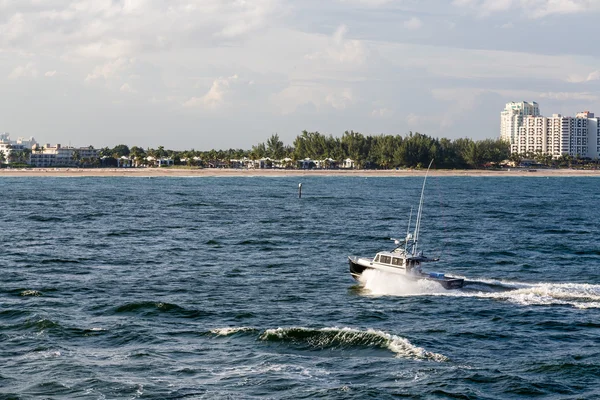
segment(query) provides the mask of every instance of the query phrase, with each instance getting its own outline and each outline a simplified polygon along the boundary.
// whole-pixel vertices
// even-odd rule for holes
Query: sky
[[[133,146],[204,150],[235,148],[247,149],[276,133],[288,145],[303,129],[340,137],[348,129],[371,135],[417,132],[436,137],[485,139],[499,137],[500,112],[508,101],[538,101],[542,115],[557,113],[571,115],[584,110],[600,112],[600,53],[594,39],[600,37],[600,0],[132,0],[0,0],[0,131],[10,132],[12,139],[34,136],[38,142],[100,147],[123,143]]]

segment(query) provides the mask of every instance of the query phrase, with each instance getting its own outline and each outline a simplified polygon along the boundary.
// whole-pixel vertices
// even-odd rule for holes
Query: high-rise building
[[[593,113],[586,111],[577,114],[575,117],[563,116],[559,114],[554,114],[550,117],[523,115],[514,137],[511,141],[511,153],[525,154],[530,153],[542,153],[557,158],[564,154],[576,157],[598,159],[600,155],[600,118],[595,117]],[[501,115],[503,122],[507,112],[506,108]],[[502,135],[506,132],[502,131],[501,137],[507,137]]]
[[[512,144],[514,144],[516,138],[519,132],[519,128],[523,125],[523,119],[527,116],[538,116],[540,115],[538,103],[534,102],[524,102],[513,102],[507,103],[501,114],[501,131],[500,138]]]

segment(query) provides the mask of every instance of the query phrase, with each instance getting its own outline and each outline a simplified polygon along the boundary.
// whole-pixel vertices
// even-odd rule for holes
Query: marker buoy
[[[302,183],[299,183],[298,188],[298,197],[301,198],[302,194]]]

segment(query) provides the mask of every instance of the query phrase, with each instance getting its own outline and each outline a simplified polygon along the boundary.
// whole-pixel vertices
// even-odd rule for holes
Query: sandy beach
[[[309,176],[346,176],[369,177],[398,177],[421,176],[425,175],[425,170],[400,169],[396,170],[307,170],[251,169],[247,170],[241,169],[197,169],[175,168],[106,168],[100,169],[54,168],[38,169],[0,169],[0,177],[233,177],[254,176],[269,177],[296,176],[300,177]],[[600,177],[600,170],[552,169],[540,169],[532,170],[511,168],[502,170],[430,170],[430,176],[472,176],[499,177],[514,176],[547,177],[576,176],[595,176]]]

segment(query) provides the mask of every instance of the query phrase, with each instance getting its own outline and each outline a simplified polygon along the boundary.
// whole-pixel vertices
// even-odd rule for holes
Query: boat
[[[396,246],[393,250],[377,252],[374,258],[354,256],[349,256],[348,258],[351,276],[358,281],[363,273],[368,270],[380,271],[391,274],[400,275],[405,279],[414,280],[421,280],[432,281],[438,283],[445,289],[458,289],[464,287],[464,279],[446,275],[442,273],[434,272],[423,272],[421,263],[439,261],[439,258],[431,258],[424,255],[423,251],[418,250],[418,245],[424,197],[425,186],[429,170],[434,160],[432,160],[428,168],[423,183],[415,225],[412,234],[411,231],[412,208],[410,214],[407,232],[405,239],[403,240],[392,238]]]

